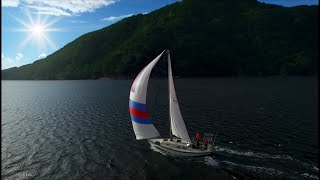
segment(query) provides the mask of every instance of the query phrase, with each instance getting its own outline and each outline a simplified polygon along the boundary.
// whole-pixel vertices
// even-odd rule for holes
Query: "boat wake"
[[[222,161],[223,164],[228,165],[233,168],[237,168],[244,169],[249,172],[262,173],[266,173],[270,175],[275,175],[277,176],[282,175],[285,173],[279,170],[274,169],[274,168],[259,166],[248,165],[238,164],[233,162],[227,161]]]
[[[167,156],[168,154],[161,150],[153,146],[150,146],[150,149],[154,150],[153,151],[161,153],[163,155]]]
[[[204,157],[204,163],[210,166],[218,167],[219,166],[219,162],[218,161],[213,159],[213,158],[209,156],[205,156],[207,157]]]
[[[212,156],[208,156],[204,157],[201,161],[205,164],[214,167],[218,168],[229,173],[231,172],[236,174],[241,177],[245,174],[248,174],[259,177],[270,176],[270,178],[277,177],[295,179],[307,178],[308,179],[319,179],[316,174],[319,172],[318,168],[314,164],[306,163],[287,155],[282,155],[262,153],[250,151],[244,151],[234,150],[230,148],[226,147],[216,146],[215,152]],[[298,172],[290,168],[294,166],[298,167],[297,168]],[[291,167],[286,167],[289,163]],[[259,159],[259,161],[256,160]]]
[[[268,154],[262,153],[258,153],[250,151],[243,151],[233,150],[229,148],[217,146],[216,145],[215,152],[221,152],[230,154],[235,155],[251,157],[257,158],[270,159],[278,159],[289,160],[293,160],[293,158],[287,155]]]

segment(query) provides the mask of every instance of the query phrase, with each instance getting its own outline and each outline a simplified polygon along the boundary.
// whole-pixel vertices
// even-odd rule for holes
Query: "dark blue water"
[[[145,140],[139,141],[135,140],[128,111],[128,103],[129,91],[132,81],[124,80],[55,81],[2,81],[2,169],[1,178],[6,179],[148,179],[269,179],[281,178],[292,179],[318,179],[318,90],[317,79],[300,77],[290,78],[278,78],[247,78],[183,79],[175,80],[177,95],[189,134],[193,135],[198,131],[218,133],[215,153],[210,156],[188,159],[165,156],[152,150]],[[151,81],[149,90],[148,108],[155,124],[161,135],[168,136],[169,132],[167,81]]]

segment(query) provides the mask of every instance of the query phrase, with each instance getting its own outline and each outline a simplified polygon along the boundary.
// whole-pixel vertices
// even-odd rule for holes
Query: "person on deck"
[[[200,132],[196,133],[195,139],[196,139],[197,144],[196,148],[199,148],[200,137],[200,133],[198,133]]]
[[[207,150],[207,147],[209,142],[205,137],[204,140],[205,150]]]

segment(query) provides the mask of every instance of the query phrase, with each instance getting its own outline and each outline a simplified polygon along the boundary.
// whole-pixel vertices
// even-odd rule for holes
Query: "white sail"
[[[136,139],[140,140],[143,139],[147,139],[160,136],[159,132],[156,129],[153,125],[151,121],[151,119],[147,111],[146,104],[146,99],[148,83],[151,71],[162,55],[164,51],[159,55],[144,68],[138,75],[135,79],[132,85],[130,92],[129,105],[129,109],[133,127],[136,137]]]
[[[190,143],[191,143],[191,140],[188,134],[183,118],[181,114],[178,102],[175,91],[175,89],[173,81],[171,65],[170,55],[168,52],[168,69],[169,89],[169,102],[170,110],[171,128],[172,134]]]

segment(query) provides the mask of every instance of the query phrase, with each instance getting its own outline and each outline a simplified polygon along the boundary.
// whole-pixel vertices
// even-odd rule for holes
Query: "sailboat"
[[[212,136],[208,136],[209,142],[206,148],[203,144],[203,147],[196,147],[192,141],[189,135],[182,116],[180,110],[178,101],[175,90],[173,79],[171,65],[170,52],[169,50],[165,50],[154,59],[145,67],[141,71],[137,76],[134,81],[131,87],[129,101],[129,110],[132,122],[133,129],[137,140],[147,139],[151,146],[156,149],[167,154],[181,156],[201,156],[211,154],[213,150],[214,141],[212,141]],[[146,103],[147,91],[148,83],[151,71],[159,60],[165,53],[166,51],[168,63],[168,73],[169,95],[170,133],[170,137],[164,138],[160,137],[160,134],[152,123],[151,118],[148,113]]]

